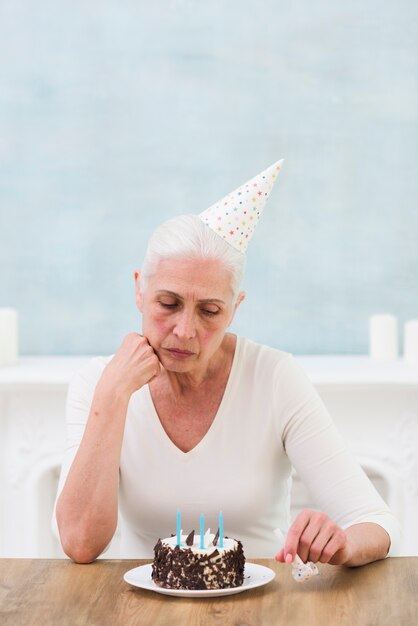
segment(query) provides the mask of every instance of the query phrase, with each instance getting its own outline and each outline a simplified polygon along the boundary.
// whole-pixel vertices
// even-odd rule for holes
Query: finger
[[[128,348],[132,346],[134,347],[140,343],[143,338],[143,336],[138,333],[134,332],[132,332],[127,334],[124,338],[122,342],[121,347],[126,348]]]
[[[299,544],[297,550],[297,552],[303,562],[308,562],[311,547],[324,526],[334,525],[333,524],[325,513],[314,511],[309,511],[309,520],[299,539]]]
[[[299,540],[299,544],[297,549],[297,553],[305,564],[309,559],[310,550],[313,543],[320,532],[320,528],[314,520],[310,520],[310,522],[303,532]]]
[[[342,529],[338,528],[329,541],[323,549],[321,554],[319,558],[320,562],[324,563],[328,563],[337,564],[344,562],[344,558],[347,539],[345,533]]]
[[[155,372],[148,382],[150,382],[152,381],[161,375],[163,368],[163,367],[159,360],[157,366],[157,367]]]
[[[275,559],[276,560],[283,563],[285,562],[284,553],[284,549],[282,549],[276,554]]]
[[[334,523],[329,523],[322,527],[319,531],[317,535],[312,542],[310,546],[309,552],[306,559],[315,563],[319,560],[322,553],[324,549],[329,542],[333,535],[337,527]]]
[[[316,555],[314,550],[313,556],[317,558],[321,554],[322,549],[334,532],[338,527],[335,523],[331,521],[325,513],[313,511],[308,525],[300,539],[299,548],[299,555],[304,562],[311,560],[311,548],[317,540],[317,547],[319,544],[319,551]],[[324,532],[324,536],[320,534]]]
[[[149,372],[149,380],[153,379],[160,375],[162,366],[155,353],[153,353],[147,357],[146,362],[146,368]]]
[[[291,555],[292,563],[298,551],[299,541],[301,536],[309,522],[311,512],[308,510],[303,510],[296,518],[289,529],[286,539],[284,550],[285,560],[288,555]]]

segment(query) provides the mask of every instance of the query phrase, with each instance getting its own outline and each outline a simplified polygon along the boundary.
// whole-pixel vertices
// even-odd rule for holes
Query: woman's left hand
[[[304,509],[297,517],[288,531],[284,548],[275,557],[277,561],[289,563],[293,562],[297,553],[304,562],[310,561],[340,565],[346,563],[352,557],[348,539],[344,530],[335,523],[324,513],[306,509]]]

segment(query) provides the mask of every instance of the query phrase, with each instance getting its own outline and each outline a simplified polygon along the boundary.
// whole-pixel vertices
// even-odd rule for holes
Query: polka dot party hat
[[[256,176],[233,191],[198,215],[205,224],[239,251],[245,252],[249,241],[258,222],[270,193],[275,183],[283,162],[283,159],[272,165]]]

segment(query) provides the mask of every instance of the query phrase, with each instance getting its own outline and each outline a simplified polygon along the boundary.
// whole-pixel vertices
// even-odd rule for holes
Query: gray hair
[[[215,259],[220,261],[231,276],[231,286],[235,297],[237,297],[244,272],[246,259],[245,254],[237,250],[218,235],[200,219],[198,215],[188,214],[170,219],[162,223],[154,232],[149,240],[142,268],[142,287],[145,288],[147,280],[156,270],[157,265],[160,260],[171,258],[186,258]]]

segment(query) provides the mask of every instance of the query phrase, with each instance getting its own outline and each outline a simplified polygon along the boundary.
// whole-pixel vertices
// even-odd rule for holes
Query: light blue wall
[[[286,162],[248,253],[247,297],[235,324],[235,331],[296,353],[359,353],[367,351],[367,318],[374,312],[393,312],[402,322],[418,315],[418,4],[415,0],[285,1],[109,0],[1,0],[0,11],[0,305],[17,307],[20,318],[20,349],[22,354],[88,354],[113,352],[127,332],[140,329],[133,294],[133,269],[140,264],[149,233],[160,221],[179,213],[200,211],[274,161],[285,156]]]

